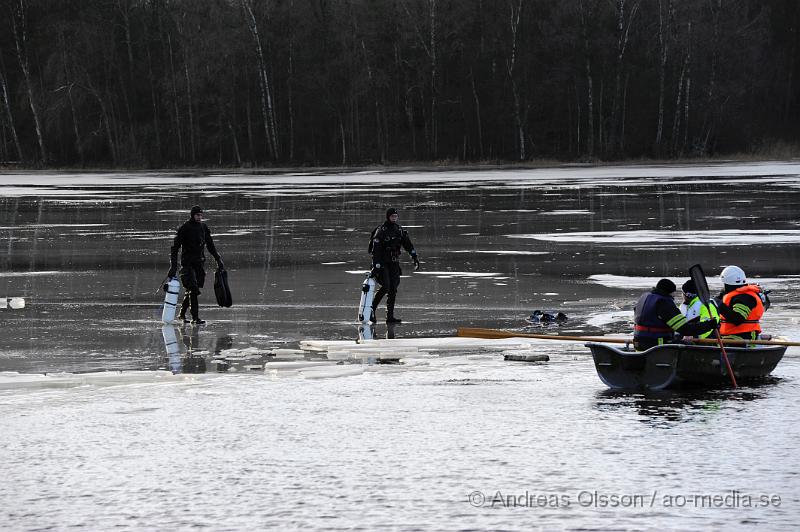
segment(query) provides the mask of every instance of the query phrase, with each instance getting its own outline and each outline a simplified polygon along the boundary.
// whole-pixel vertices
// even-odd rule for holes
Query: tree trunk
[[[341,142],[341,165],[344,166],[347,164],[347,152],[346,145],[345,130],[344,126],[343,121],[340,114],[339,119],[339,127]]]
[[[189,70],[188,59],[188,53],[184,47],[184,68],[186,84],[187,104],[189,123],[190,153],[191,161],[194,165],[196,161],[196,152],[195,129],[193,106],[192,87]]]
[[[430,99],[428,103],[428,120],[425,126],[425,133],[428,156],[435,159],[438,151],[438,131],[437,127],[438,115],[438,84],[437,80],[438,72],[437,55],[436,12],[437,0],[427,0],[428,6],[428,26],[427,38],[415,23],[414,28],[419,41],[429,60]],[[415,19],[405,3],[402,4],[409,19],[413,24]],[[405,107],[412,129],[412,136],[415,136],[413,129],[413,117],[409,112],[409,108]],[[425,107],[424,92],[421,96],[423,110]],[[408,88],[409,92],[414,89]]]
[[[0,54],[0,90],[2,90],[3,101],[8,119],[9,126],[17,152],[18,161],[24,160],[23,153],[16,129],[12,112],[5,74],[5,68],[1,52]]]
[[[131,7],[128,0],[117,0],[117,7],[122,18],[125,35],[125,41],[128,58],[128,66],[129,80],[133,81],[133,68],[134,62],[132,44],[130,22],[130,13]]]
[[[254,40],[258,62],[259,80],[261,89],[262,103],[262,112],[263,118],[269,157],[274,161],[278,160],[279,156],[277,138],[277,130],[275,122],[275,118],[272,92],[258,26],[253,9],[252,0],[241,0],[241,4],[244,10],[249,29]]]
[[[666,16],[667,24],[665,22],[662,0],[659,0],[659,29],[658,33],[659,43],[659,82],[658,105],[658,113],[655,144],[655,150],[658,155],[661,151],[661,146],[663,138],[664,111],[665,99],[665,90],[666,68],[669,42],[667,33],[669,17],[672,7],[671,0],[667,0]]]
[[[520,162],[526,160],[525,145],[525,134],[523,125],[520,96],[515,77],[515,69],[516,65],[519,30],[523,0],[518,0],[516,12],[512,4],[510,16],[510,29],[512,38],[510,59],[508,60],[506,65],[512,91],[513,107],[513,115],[516,132],[517,142],[517,157]]]
[[[146,45],[148,64],[148,71],[151,96],[151,105],[153,120],[153,129],[155,137],[157,162],[161,163],[162,155],[163,157],[160,133],[160,124],[158,108],[158,99],[156,94],[155,77],[153,72],[152,59],[149,42]]]
[[[703,154],[707,154],[709,141],[713,130],[715,129],[717,112],[716,107],[716,83],[719,55],[719,48],[720,26],[719,20],[722,9],[722,0],[717,0],[716,8],[713,13],[713,34],[711,46],[711,67],[709,77],[709,84],[706,96],[706,107],[704,115],[703,126],[699,133],[702,135],[699,148]]]
[[[106,134],[106,136],[113,164],[116,165],[118,161],[117,147],[114,140],[115,136],[112,129],[108,106],[105,100],[99,92],[94,86],[87,72],[85,75],[86,79],[87,90],[97,101],[100,107],[101,113],[101,121]]]
[[[236,132],[228,118],[227,125],[232,139],[234,151],[234,156],[238,166],[241,167],[242,165],[242,161],[240,152]]]
[[[484,160],[483,147],[482,127],[481,118],[481,111],[480,100],[477,93],[473,71],[470,69],[470,76],[473,99],[475,104],[476,124],[477,135],[478,153],[480,160]]]
[[[385,154],[383,150],[383,146],[384,144],[382,140],[383,134],[381,126],[381,115],[378,89],[376,85],[372,68],[370,64],[364,40],[362,38],[361,43],[361,48],[362,50],[370,84],[370,88],[373,94],[375,119],[375,128],[376,144],[378,151],[378,158],[381,163],[385,163]]]
[[[182,127],[180,117],[180,113],[178,101],[178,95],[176,78],[174,60],[174,53],[173,51],[171,35],[167,33],[168,43],[169,55],[173,106],[173,110],[175,118],[175,128],[177,135],[179,157],[181,161],[185,161],[185,152],[182,137]]]
[[[594,118],[593,89],[593,81],[588,33],[588,24],[587,20],[591,15],[591,13],[587,13],[586,8],[582,0],[579,5],[580,13],[582,38],[583,42],[584,64],[587,86],[587,117],[588,121],[587,142],[587,154],[590,158],[594,156],[594,141],[595,143]]]
[[[678,156],[682,156],[685,150],[690,147],[688,142],[689,138],[689,124],[691,77],[691,52],[692,24],[691,21],[688,25],[688,38],[686,58],[686,75],[684,101],[684,113],[683,122],[684,132],[681,149]]]
[[[429,47],[430,53],[431,102],[430,121],[430,151],[433,159],[438,158],[438,86],[437,77],[438,73],[437,54],[436,13],[437,0],[428,0],[429,5],[430,43]]]
[[[790,121],[790,111],[792,103],[795,97],[794,90],[794,81],[796,65],[798,33],[797,29],[800,22],[798,14],[800,9],[795,5],[793,16],[793,22],[790,29],[791,47],[788,60],[788,75],[784,100],[783,120],[785,124]]]
[[[288,74],[286,86],[287,90],[288,122],[289,161],[295,161],[295,134],[294,130],[295,124],[293,93],[294,57],[293,58],[294,46],[293,36],[290,36],[288,62]]]
[[[18,9],[11,14],[11,23],[18,60],[24,77],[30,108],[33,116],[38,143],[40,150],[41,164],[46,165],[48,160],[41,123],[33,92],[33,84],[29,67],[27,52],[27,31],[25,23],[26,11],[24,0],[18,0],[16,8]]]
[[[72,91],[74,84],[71,80],[66,50],[67,50],[66,40],[62,30],[59,34],[60,46],[62,54],[63,67],[64,71],[64,86],[66,90],[71,114],[74,136],[75,134],[75,147],[82,167],[85,163],[82,142],[78,125],[77,113],[72,95]]]
[[[577,79],[574,84],[575,91],[576,111],[576,133],[575,137],[576,147],[575,153],[580,156],[581,150],[581,125],[582,127],[581,99]]]
[[[246,100],[246,120],[247,124],[248,144],[249,156],[250,164],[254,165],[256,160],[255,151],[255,146],[253,130],[252,115],[252,109],[250,104],[250,100],[249,96]]]
[[[613,153],[620,155],[622,143],[623,145],[622,133],[621,102],[621,93],[622,89],[621,84],[625,53],[629,37],[630,29],[639,7],[638,1],[634,3],[629,15],[626,24],[625,15],[625,6],[626,0],[617,0],[617,54],[614,91],[612,103],[611,122],[609,136],[609,144]]]
[[[676,100],[672,132],[672,154],[676,155],[678,151],[680,126],[682,110],[683,94],[684,81],[688,65],[688,52],[684,55],[684,60],[681,69],[677,86]]]

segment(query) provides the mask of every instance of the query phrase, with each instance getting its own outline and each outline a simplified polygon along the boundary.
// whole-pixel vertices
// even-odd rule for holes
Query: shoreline
[[[516,162],[511,161],[479,162],[424,161],[383,164],[319,165],[298,165],[216,166],[212,165],[147,167],[143,166],[51,166],[43,167],[13,162],[0,162],[0,173],[17,171],[30,172],[79,172],[90,173],[113,172],[130,172],[139,173],[162,172],[174,173],[189,172],[213,172],[224,171],[240,174],[262,174],[273,175],[300,171],[305,172],[331,174],[370,171],[382,173],[455,171],[490,170],[515,170],[557,168],[594,168],[623,167],[720,165],[739,163],[787,163],[800,162],[800,157],[779,157],[751,156],[734,154],[726,157],[666,159],[628,159],[613,161],[560,161],[545,159]]]

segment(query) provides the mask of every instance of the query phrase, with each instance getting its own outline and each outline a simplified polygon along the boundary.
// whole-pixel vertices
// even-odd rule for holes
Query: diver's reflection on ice
[[[778,381],[771,379],[749,390],[712,389],[691,389],[663,391],[629,392],[614,390],[604,390],[597,393],[594,408],[601,411],[612,411],[626,409],[632,409],[642,417],[641,421],[647,424],[664,427],[664,422],[684,422],[694,418],[698,415],[716,415],[727,402],[746,402],[761,399],[767,396],[768,386]]]
[[[371,323],[359,325],[357,329],[358,333],[357,338],[357,344],[365,341],[377,339],[376,332],[376,325]],[[386,326],[387,329],[385,335],[385,339],[395,339],[395,329],[397,324],[393,323],[387,323]]]
[[[205,357],[195,351],[199,351],[199,328],[191,327],[185,331],[174,325],[165,325],[161,327],[165,346],[167,367],[174,374],[184,373],[191,374],[205,373],[207,369]]]

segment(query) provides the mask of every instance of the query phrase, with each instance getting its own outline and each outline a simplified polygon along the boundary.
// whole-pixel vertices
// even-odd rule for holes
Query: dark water
[[[318,178],[322,183],[304,183],[304,175],[273,184],[270,177],[223,175],[197,179],[172,175],[67,176],[36,187],[36,176],[6,177],[0,189],[0,249],[5,250],[0,292],[28,299],[25,312],[2,312],[4,355],[0,370],[39,371],[151,367],[164,346],[154,321],[159,314],[160,282],[166,274],[171,237],[193,203],[201,204],[230,274],[235,304],[230,310],[216,307],[211,289],[200,298],[204,317],[213,324],[200,336],[223,342],[231,335],[244,344],[267,340],[294,341],[305,338],[339,339],[355,337],[352,321],[363,275],[348,273],[367,269],[366,235],[382,219],[386,206],[397,206],[423,261],[422,272],[413,275],[407,266],[397,302],[404,336],[451,336],[458,325],[509,327],[525,325],[520,319],[536,309],[565,310],[579,329],[584,317],[630,305],[641,290],[599,286],[587,279],[592,275],[685,277],[689,264],[702,262],[711,276],[728,263],[738,263],[753,277],[796,275],[800,230],[796,208],[800,194],[794,165],[745,168],[755,176],[772,171],[776,178],[659,178],[660,168],[611,170],[596,178],[581,178],[580,172],[446,172],[415,176],[428,182],[409,182],[409,174],[350,175]],[[793,278],[773,294],[777,308],[797,305],[800,278]],[[609,242],[597,241],[597,233],[622,232],[623,238]],[[715,232],[734,229],[749,231],[716,241]],[[513,238],[522,234],[546,239]]]
[[[536,344],[552,361],[538,366],[505,363],[496,356],[441,356],[417,371],[387,370],[319,382],[289,375],[209,373],[162,382],[149,371],[131,380],[54,389],[19,386],[0,392],[8,484],[0,490],[0,523],[11,529],[82,527],[246,529],[272,527],[440,529],[631,528],[675,529],[760,527],[792,530],[798,519],[798,356],[793,348],[767,383],[743,389],[646,395],[610,393],[601,383],[582,344]],[[26,297],[25,310],[0,309],[0,370],[26,373],[169,369],[160,322],[160,283],[167,271],[170,238],[193,204],[201,204],[230,274],[235,306],[227,310],[214,305],[211,287],[200,298],[204,328],[182,330],[181,352],[200,351],[208,370],[215,352],[295,346],[305,339],[356,339],[355,317],[368,236],[389,205],[397,207],[423,261],[420,273],[406,267],[399,293],[397,338],[448,337],[461,325],[525,329],[523,318],[536,309],[564,311],[570,318],[565,326],[527,330],[579,334],[626,333],[631,327],[626,313],[651,277],[686,278],[688,266],[700,261],[710,276],[733,262],[772,289],[773,306],[764,321],[765,329],[799,341],[800,281],[798,274],[800,167],[788,163],[738,166],[489,171],[275,177],[242,175],[0,175],[0,295]],[[724,498],[714,508],[685,502],[692,495]],[[758,507],[744,506],[743,495],[769,498]],[[379,321],[375,335],[385,337],[388,328]]]

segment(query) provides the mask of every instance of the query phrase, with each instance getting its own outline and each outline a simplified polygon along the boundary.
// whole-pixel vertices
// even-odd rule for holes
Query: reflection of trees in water
[[[605,412],[633,409],[642,417],[639,421],[660,428],[671,428],[675,422],[684,422],[696,419],[698,415],[703,416],[712,416],[722,408],[723,404],[733,402],[747,402],[767,398],[770,388],[782,379],[775,377],[770,377],[744,390],[720,389],[682,389],[670,391],[628,392],[613,390],[604,390],[597,393],[593,408]]]

